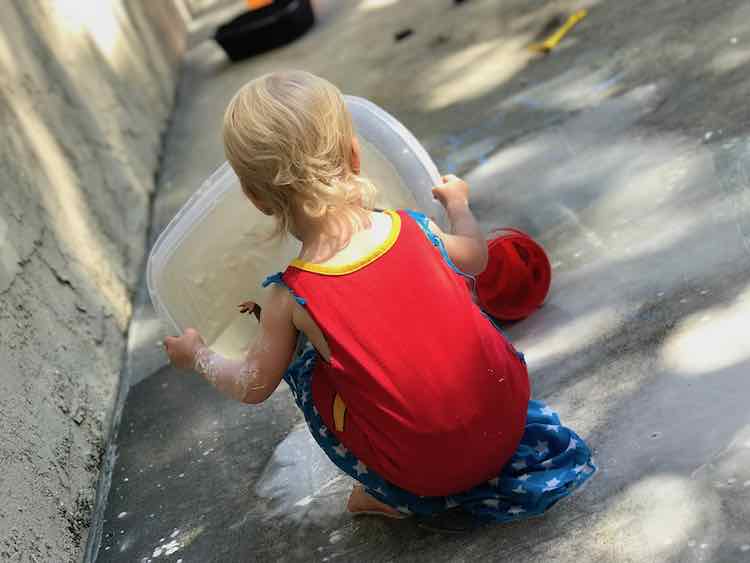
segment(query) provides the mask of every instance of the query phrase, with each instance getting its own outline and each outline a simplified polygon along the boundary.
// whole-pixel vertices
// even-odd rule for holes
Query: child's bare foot
[[[400,519],[407,517],[397,510],[367,494],[361,485],[355,485],[352,490],[347,506],[348,511],[355,515],[359,514],[380,515],[387,517]]]

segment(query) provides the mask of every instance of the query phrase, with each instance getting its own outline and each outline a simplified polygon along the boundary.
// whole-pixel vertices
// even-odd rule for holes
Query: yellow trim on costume
[[[290,265],[296,268],[310,272],[331,275],[342,275],[351,273],[363,268],[373,262],[392,248],[396,241],[400,232],[401,224],[401,220],[399,214],[393,210],[389,210],[384,212],[391,216],[392,222],[391,229],[386,240],[377,247],[368,255],[352,263],[333,266],[307,262],[297,259],[292,260]]]
[[[341,398],[339,394],[336,394],[334,401],[333,408],[333,414],[334,424],[336,431],[340,432],[344,432],[344,421],[347,407],[344,402]]]

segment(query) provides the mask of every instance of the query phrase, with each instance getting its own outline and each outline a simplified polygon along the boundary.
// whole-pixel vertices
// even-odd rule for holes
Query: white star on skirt
[[[408,507],[404,506],[397,506],[396,509],[400,512],[407,514],[411,514],[411,510]]]
[[[523,460],[519,460],[521,461],[514,462],[512,465],[513,468],[517,470],[523,469],[527,467],[527,463]]]
[[[518,506],[511,506],[511,508],[506,512],[509,514],[513,515],[517,515],[526,512],[522,507]]]
[[[555,414],[555,412],[548,406],[546,406],[540,410],[541,413],[546,416],[551,416]]]
[[[457,507],[459,505],[453,498],[447,497],[445,503],[446,509],[449,509]]]
[[[547,425],[546,428],[551,431],[556,432],[556,433],[559,432],[560,426],[558,425]]]
[[[487,506],[497,508],[500,502],[496,499],[488,499],[483,501],[483,504]]]
[[[322,437],[326,437],[328,436],[327,429],[324,427],[320,427],[318,432]]]
[[[319,416],[319,412],[317,408],[314,405],[313,410],[313,414],[314,412],[315,416]]]
[[[300,401],[303,405],[304,404],[307,402],[308,397],[308,393],[309,392],[305,391],[300,395]]]
[[[337,455],[341,457],[345,457],[348,453],[348,451],[346,447],[342,444],[339,445],[333,448]]]
[[[578,449],[577,448],[578,441],[573,438],[571,438],[568,446],[566,450],[567,451],[574,450]]]
[[[525,474],[518,477],[516,478],[521,481],[525,481],[529,479],[530,477],[530,475],[529,474]]]
[[[527,492],[523,485],[520,485],[513,489],[511,491],[517,494],[523,494]]]
[[[543,492],[551,491],[555,489],[562,482],[557,479],[558,478],[554,478],[546,482],[546,486],[543,488]]]
[[[577,474],[580,473],[586,469],[586,465],[577,465],[573,468],[573,472]]]
[[[541,461],[541,465],[548,469],[550,468],[550,466],[554,464],[554,459],[549,459],[542,462]]]
[[[358,461],[356,465],[355,465],[353,469],[357,472],[357,476],[358,475],[366,474],[368,471],[367,466],[365,465],[360,461]]]

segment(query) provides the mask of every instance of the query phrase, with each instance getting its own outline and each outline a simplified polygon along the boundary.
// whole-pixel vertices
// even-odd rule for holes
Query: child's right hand
[[[438,186],[433,187],[432,193],[440,202],[446,210],[451,206],[457,204],[464,205],[468,205],[469,186],[466,182],[454,175],[447,175],[442,177],[443,184]]]
[[[206,346],[204,341],[199,333],[194,329],[188,327],[180,337],[173,337],[169,336],[165,338],[164,343],[165,349],[173,366],[182,369],[190,369],[194,367],[196,353],[202,348]]]

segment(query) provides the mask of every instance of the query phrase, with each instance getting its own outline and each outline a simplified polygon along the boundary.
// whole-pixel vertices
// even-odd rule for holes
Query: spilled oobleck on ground
[[[299,523],[306,519],[314,520],[318,525],[334,519],[341,513],[340,494],[343,489],[349,490],[351,486],[351,479],[332,464],[312,437],[306,425],[302,424],[295,427],[275,449],[255,487],[256,494],[273,502],[267,519],[287,518]]]

